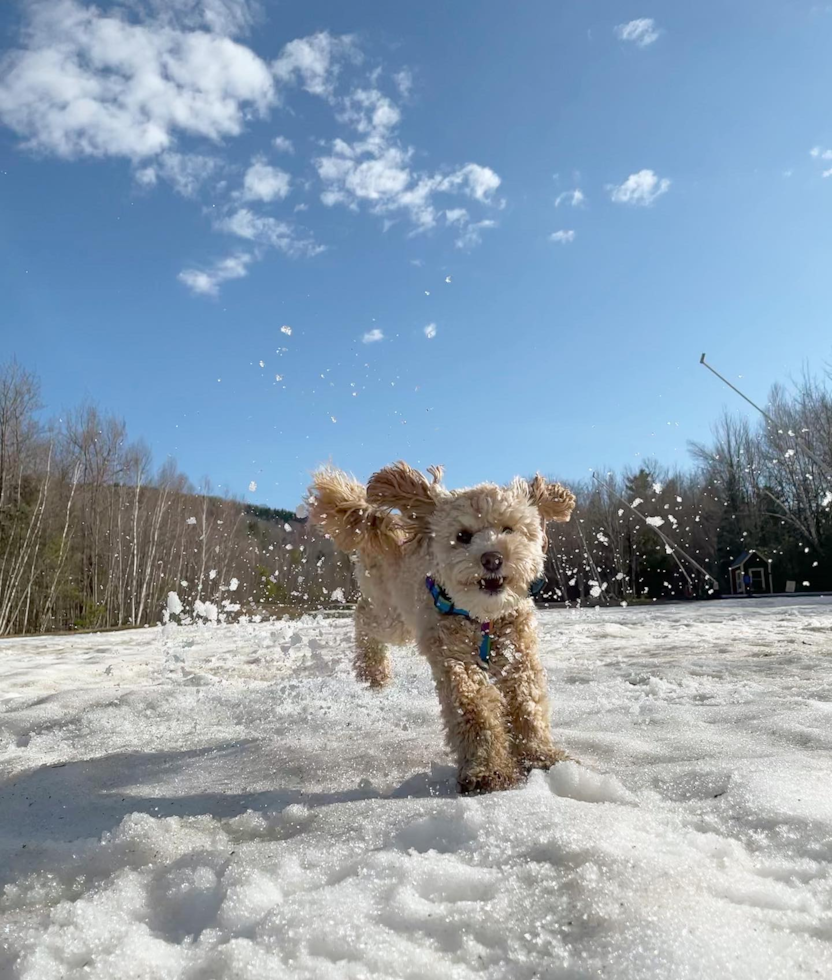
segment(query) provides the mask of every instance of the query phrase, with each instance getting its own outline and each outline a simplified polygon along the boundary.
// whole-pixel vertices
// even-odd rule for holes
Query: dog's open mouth
[[[480,579],[478,584],[480,589],[490,594],[498,594],[504,589],[504,578],[501,576],[487,576],[481,579]]]

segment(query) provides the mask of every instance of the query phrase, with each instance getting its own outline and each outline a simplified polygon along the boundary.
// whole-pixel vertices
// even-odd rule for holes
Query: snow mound
[[[548,784],[553,793],[557,796],[589,803],[612,803],[633,805],[637,803],[636,797],[622,786],[618,779],[611,775],[600,775],[574,762],[564,762],[556,766],[546,774]],[[544,775],[534,773],[535,778]]]

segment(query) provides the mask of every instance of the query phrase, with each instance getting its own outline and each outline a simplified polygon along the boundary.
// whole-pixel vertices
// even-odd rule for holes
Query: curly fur
[[[542,573],[546,520],[568,521],[576,499],[569,491],[538,476],[530,483],[518,478],[506,486],[483,484],[463,490],[449,490],[441,484],[442,468],[429,468],[430,478],[401,461],[374,473],[366,486],[329,467],[316,473],[311,489],[311,518],[333,538],[338,548],[354,553],[361,596],[356,612],[356,675],[375,689],[387,685],[392,675],[387,645],[415,641],[431,665],[449,744],[458,757],[460,788],[469,793],[512,787],[530,768],[546,768],[566,757],[551,738],[544,672],[538,658],[534,610],[528,595],[529,584]],[[434,577],[458,607],[468,610],[471,618],[438,614],[424,584],[426,575]],[[482,621],[491,622],[492,658],[487,673],[479,667],[477,657]],[[500,555],[500,590],[487,590],[483,555]]]

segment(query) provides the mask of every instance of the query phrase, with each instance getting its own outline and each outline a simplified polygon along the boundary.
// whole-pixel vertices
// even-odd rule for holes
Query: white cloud
[[[459,191],[483,203],[490,203],[494,194],[501,182],[500,178],[492,169],[473,163],[469,163],[443,179],[438,186],[439,191],[450,192]]]
[[[578,207],[582,205],[585,200],[585,196],[579,188],[560,193],[555,200],[555,206],[560,207],[563,203],[573,207]]]
[[[826,178],[832,177],[832,168],[829,169],[825,171],[823,171],[821,177]]]
[[[216,230],[237,236],[255,243],[272,247],[291,257],[312,256],[324,251],[324,247],[316,244],[312,238],[299,235],[293,225],[269,216],[260,215],[246,208],[242,208],[222,218],[215,223]]]
[[[815,146],[809,151],[811,156],[814,158],[819,158],[825,160],[832,160],[832,149],[823,149],[819,146]]]
[[[645,47],[655,42],[662,31],[656,27],[655,22],[652,18],[638,18],[626,23],[615,26],[615,34],[620,40],[633,43],[640,47]]]
[[[272,145],[277,152],[290,154],[294,154],[295,150],[293,141],[283,136],[277,136],[272,141]]]
[[[384,140],[388,132],[400,122],[401,114],[398,108],[391,100],[376,89],[357,89],[350,93],[344,100],[337,117],[340,121],[349,125],[372,139],[380,142]]]
[[[481,231],[496,227],[496,221],[489,219],[485,219],[478,222],[472,223],[467,225],[464,231],[455,241],[455,247],[462,249],[470,249],[480,244],[482,239]]]
[[[398,107],[377,89],[356,89],[340,102],[339,120],[355,129],[361,138],[352,143],[340,138],[333,141],[331,154],[317,158],[315,164],[323,186],[321,200],[326,206],[343,205],[357,211],[362,204],[388,223],[393,212],[405,212],[418,232],[434,228],[442,212],[434,199],[439,195],[463,195],[485,206],[494,204],[494,194],[502,182],[493,169],[471,162],[451,172],[426,173],[413,170],[412,163],[415,151],[400,144],[393,135],[401,117]],[[457,208],[445,212],[448,223],[467,224],[469,219],[467,209]],[[467,244],[473,244],[480,239],[475,230],[467,238]]]
[[[280,55],[272,64],[272,71],[278,80],[287,84],[299,84],[309,93],[326,98],[332,97],[342,61],[346,59],[358,64],[362,57],[350,35],[334,36],[324,31],[307,37],[294,40],[285,45]]]
[[[178,28],[201,29],[228,36],[233,36],[247,33],[259,18],[261,5],[259,0],[127,0],[128,5],[141,11],[145,10],[157,17],[163,22]]]
[[[274,200],[282,200],[287,197],[290,191],[291,178],[289,174],[281,169],[268,165],[265,158],[261,155],[254,158],[251,165],[245,173],[242,190],[240,194],[243,200],[270,202]]]
[[[565,244],[573,242],[576,234],[574,230],[568,229],[570,230],[559,230],[549,235],[549,241],[556,243]]]
[[[621,185],[608,187],[613,202],[618,203],[649,206],[660,196],[667,192],[671,184],[670,179],[666,178],[659,179],[653,171],[648,169],[644,169],[636,173],[630,175]]]
[[[402,98],[407,99],[412,91],[413,85],[413,77],[411,71],[406,68],[393,75],[393,80]]]
[[[435,323],[430,323],[423,328],[423,332],[427,339],[432,339],[436,336],[437,332],[437,328]]]
[[[362,335],[362,343],[372,343],[380,341],[384,339],[384,335],[381,329],[375,328]]]
[[[187,198],[194,198],[205,182],[222,168],[222,162],[219,158],[195,154],[183,154],[175,152],[164,152],[154,159],[153,163],[136,170],[133,176],[140,185],[149,187],[155,186],[160,179],[166,181],[177,193]]]
[[[0,120],[22,137],[27,148],[68,158],[87,156],[122,156],[138,161],[170,149],[178,135],[200,136],[216,141],[241,133],[248,115],[265,113],[276,97],[273,78],[266,64],[253,51],[229,38],[202,31],[182,31],[156,20],[133,24],[115,11],[104,12],[72,0],[39,0],[27,7],[28,18],[23,47],[8,52],[0,61]]]
[[[219,286],[226,281],[242,278],[248,275],[248,267],[255,257],[247,253],[237,253],[220,260],[207,270],[187,269],[179,273],[178,279],[195,294],[200,295],[216,296],[219,292]]]
[[[463,208],[455,208],[453,209],[449,209],[444,212],[446,220],[449,225],[456,224],[466,224],[469,219],[469,214],[467,210]]]

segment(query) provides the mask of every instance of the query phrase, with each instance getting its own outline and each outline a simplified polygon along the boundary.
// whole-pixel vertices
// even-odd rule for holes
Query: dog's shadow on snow
[[[43,766],[19,774],[0,783],[0,852],[7,856],[51,842],[95,838],[116,827],[127,814],[138,812],[158,817],[181,817],[206,816],[225,819],[250,811],[276,813],[295,803],[315,808],[364,800],[441,797],[456,796],[455,769],[434,764],[431,772],[419,772],[391,789],[380,789],[364,778],[357,786],[325,792],[304,792],[303,766],[295,767],[292,780],[296,786],[249,793],[214,791],[159,795],[156,786],[171,787],[185,781],[188,770],[215,758],[219,768],[227,767],[251,749],[256,751],[256,739],[173,752],[124,752],[53,766]],[[9,880],[8,870],[0,858],[0,883]]]

